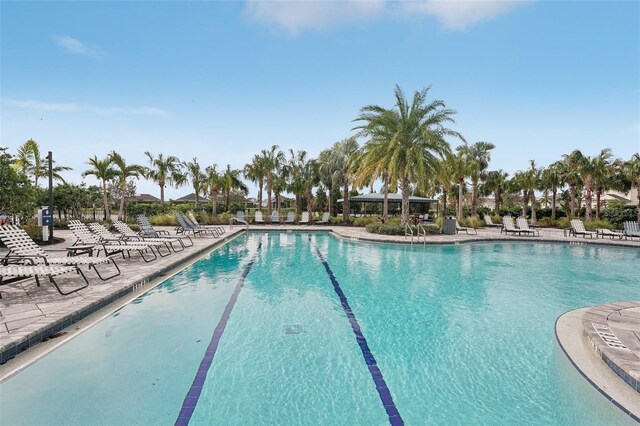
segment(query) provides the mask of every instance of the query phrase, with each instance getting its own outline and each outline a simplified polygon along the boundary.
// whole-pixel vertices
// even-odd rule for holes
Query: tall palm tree
[[[532,224],[536,224],[537,219],[536,214],[536,203],[535,190],[540,187],[540,183],[541,169],[537,167],[534,160],[530,160],[530,168],[525,171],[523,177],[522,184],[526,189],[529,196],[529,200],[531,203],[531,220]]]
[[[354,156],[358,151],[358,144],[355,138],[348,138],[334,144],[331,149],[330,158],[330,167],[333,171],[333,180],[343,188],[343,221],[348,223],[350,214],[349,209],[349,186],[352,182],[353,178],[353,172],[352,161]]]
[[[285,160],[285,154],[279,149],[278,145],[274,145],[268,150],[262,150],[260,154],[264,162],[264,166],[266,171],[266,187],[268,202],[268,214],[271,215],[272,211],[272,197],[274,180],[280,172]]]
[[[195,156],[191,162],[183,162],[183,167],[184,165],[186,171],[186,175],[191,182],[195,195],[195,204],[197,210],[199,201],[199,195],[202,190],[202,184],[205,179],[204,172],[203,174],[200,164]]]
[[[385,162],[380,159],[383,159],[386,153],[384,152],[385,146],[383,143],[368,143],[363,146],[356,155],[355,160],[352,165],[354,178],[354,183],[359,186],[364,185],[372,185],[375,180],[382,179],[383,204],[382,215],[382,221],[385,222],[388,216],[388,203],[389,181],[388,173]]]
[[[245,166],[243,171],[244,177],[252,182],[257,183],[258,187],[258,204],[259,208],[262,208],[262,197],[264,184],[268,173],[269,173],[267,161],[266,161],[264,156],[260,155],[254,155],[251,162]]]
[[[335,171],[333,168],[333,162],[331,149],[326,149],[321,151],[318,158],[318,170],[320,182],[327,191],[328,193],[328,205],[327,207],[330,215],[333,215],[333,191],[335,184]]]
[[[583,157],[583,154],[578,150],[574,150],[572,153],[563,155],[566,166],[563,170],[562,180],[569,185],[570,197],[570,212],[571,216],[576,216],[577,208],[577,198],[578,192],[583,182],[581,173],[580,172],[580,165]]]
[[[541,177],[541,185],[543,189],[552,191],[552,211],[551,216],[554,221],[557,217],[557,197],[558,191],[564,184],[563,176],[567,175],[566,168],[567,166],[565,162],[561,161],[556,161],[543,170]]]
[[[635,152],[629,161],[625,162],[622,169],[624,177],[630,181],[635,187],[637,191],[637,221],[640,222],[640,154],[636,153]]]
[[[42,167],[42,164],[39,147],[38,143],[31,138],[18,148],[16,158],[14,162],[14,166],[17,171],[19,171],[27,177],[34,176],[34,181],[37,182],[37,176]]]
[[[471,165],[465,152],[464,145],[457,147],[458,154],[452,155],[448,162],[454,175],[458,193],[457,198],[456,211],[456,215],[459,220],[463,218],[463,195],[465,188],[465,179],[471,173],[470,169]]]
[[[472,186],[471,215],[477,217],[478,190],[480,178],[488,167],[491,157],[490,151],[495,148],[495,145],[487,142],[479,141],[472,145],[462,145],[460,151],[466,158],[468,166],[468,175],[471,179]]]
[[[217,214],[217,204],[219,192],[224,185],[223,179],[221,174],[217,170],[217,165],[213,164],[205,169],[206,172],[202,187],[203,193],[207,193],[210,195],[212,204],[212,215],[214,218]]]
[[[114,174],[117,179],[117,183],[121,193],[120,205],[118,217],[121,221],[124,216],[124,207],[126,195],[127,180],[132,177],[138,179],[145,174],[146,169],[143,166],[135,164],[127,164],[125,160],[121,155],[114,151],[112,151],[109,156],[114,167]]]
[[[439,185],[443,195],[442,199],[442,217],[446,216],[447,200],[447,196],[453,189],[453,187],[457,180],[453,163],[457,160],[455,154],[449,153],[444,160],[439,163],[436,172],[436,180]]]
[[[502,196],[508,189],[508,178],[509,174],[501,169],[500,170],[487,172],[486,176],[485,187],[486,191],[493,192],[494,194],[495,207],[494,207],[496,216],[500,214],[500,209],[502,201]]]
[[[289,170],[288,181],[288,188],[289,192],[293,193],[295,197],[295,212],[298,216],[301,212],[301,199],[305,194],[307,187],[304,174],[306,170],[308,161],[307,156],[307,152],[303,150],[295,152],[293,149],[289,149],[290,157],[287,164]]]
[[[570,164],[579,175],[584,185],[585,195],[585,221],[591,221],[592,217],[592,196],[594,188],[594,179],[601,174],[605,173],[606,164],[612,155],[611,150],[607,148],[602,150],[599,155],[594,158],[582,154],[579,150],[575,150],[570,156]]]
[[[384,165],[392,188],[399,187],[402,193],[402,221],[408,223],[410,184],[426,180],[428,175],[435,176],[439,161],[450,151],[450,147],[444,136],[453,136],[464,140],[460,134],[446,127],[446,123],[453,122],[454,111],[446,108],[443,101],[435,100],[426,104],[429,87],[414,93],[413,101],[409,104],[402,90],[396,84],[395,93],[396,101],[393,110],[376,105],[367,105],[361,109],[361,114],[354,120],[364,123],[354,129],[359,131],[358,135],[368,138],[367,144],[382,144],[386,149],[379,161]],[[375,152],[384,152],[380,148]]]
[[[161,205],[164,205],[164,191],[167,184],[178,187],[186,183],[186,178],[182,171],[182,164],[178,158],[174,156],[168,156],[166,157],[161,153],[156,157],[147,150],[144,155],[148,158],[148,161],[150,166],[146,171],[146,178],[151,180],[160,186],[160,195]]]
[[[92,168],[83,172],[82,177],[92,175],[101,181],[103,199],[104,213],[104,221],[109,217],[109,207],[107,189],[107,181],[111,180],[116,176],[115,171],[112,166],[113,164],[113,159],[109,156],[102,160],[100,160],[95,156],[85,163],[93,167]]]
[[[249,190],[240,178],[241,174],[241,170],[237,169],[232,169],[228,163],[226,169],[222,175],[222,187],[225,192],[225,197],[226,209],[229,210],[230,200],[230,194],[232,190],[237,189],[245,192]]]
[[[600,219],[601,201],[601,193],[605,190],[610,179],[611,174],[614,173],[614,165],[611,161],[613,155],[611,149],[603,149],[598,155],[593,158],[591,169],[592,173],[590,185],[591,187],[591,192],[595,191],[596,195],[596,210],[595,215],[596,219]]]

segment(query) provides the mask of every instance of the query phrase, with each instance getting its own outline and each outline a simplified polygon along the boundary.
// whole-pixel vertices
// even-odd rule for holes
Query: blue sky
[[[78,184],[87,158],[116,150],[129,162],[145,163],[144,151],[174,155],[185,161],[197,157],[202,165],[243,167],[255,153],[276,143],[282,148],[304,149],[313,155],[350,135],[360,108],[368,103],[392,107],[394,84],[399,84],[410,97],[413,91],[431,85],[430,97],[440,99],[457,112],[454,127],[471,143],[482,140],[496,144],[490,168],[513,172],[527,167],[529,158],[545,166],[576,148],[591,156],[608,146],[617,157],[627,159],[640,150],[640,1],[421,1],[374,1],[230,2],[150,1],[74,2],[1,2],[0,146],[9,147],[11,152],[30,137],[36,140],[44,151],[52,150],[58,163],[74,168],[64,176]],[[141,179],[137,191],[159,195],[158,187]],[[189,192],[188,188],[167,189],[167,197],[176,198]]]

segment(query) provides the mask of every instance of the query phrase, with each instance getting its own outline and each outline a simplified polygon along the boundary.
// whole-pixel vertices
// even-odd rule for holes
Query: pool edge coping
[[[570,310],[557,317],[554,326],[554,333],[558,344],[565,356],[582,377],[610,402],[637,423],[640,423],[640,409],[637,414],[620,401],[620,396],[613,397],[607,390],[603,389],[603,385],[595,382],[596,379],[590,376],[586,371],[585,366],[581,367],[575,357],[571,356],[566,346],[566,337],[561,337],[562,332],[559,331],[560,325],[566,323],[572,315],[581,315],[579,320],[580,326],[580,340],[585,344],[590,345],[576,350],[582,350],[590,358],[598,362],[603,361],[598,366],[602,371],[606,371],[613,375],[611,378],[617,380],[611,387],[619,386],[623,389],[628,389],[628,392],[632,392],[637,393],[602,357],[598,356],[598,353],[583,327],[583,318],[585,313],[595,307],[583,307]],[[570,331],[575,337],[576,329]],[[593,352],[589,351],[589,348],[593,349]],[[587,343],[585,339],[590,341]]]

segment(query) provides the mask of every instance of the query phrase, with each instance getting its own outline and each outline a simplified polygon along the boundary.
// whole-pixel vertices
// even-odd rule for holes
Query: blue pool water
[[[571,425],[634,424],[631,420],[596,391],[571,366],[555,342],[554,323],[559,315],[577,307],[640,298],[636,274],[640,251],[625,248],[523,243],[480,244],[430,247],[354,243],[323,234],[287,233],[251,233],[230,243],[170,279],[0,385],[0,424],[173,424],[186,414],[191,424],[382,425],[402,419],[407,424],[517,424]]]

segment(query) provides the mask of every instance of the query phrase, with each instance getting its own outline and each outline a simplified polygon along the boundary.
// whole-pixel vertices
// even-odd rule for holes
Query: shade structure
[[[354,196],[349,196],[349,202],[374,203],[382,203],[384,200],[384,194],[376,193],[369,193],[371,194],[366,194]],[[409,196],[409,204],[426,204],[437,203],[436,199],[427,198],[414,196]],[[401,203],[402,199],[402,195],[397,193],[390,193],[387,195],[388,203]],[[341,203],[345,199],[338,199],[337,202]]]

